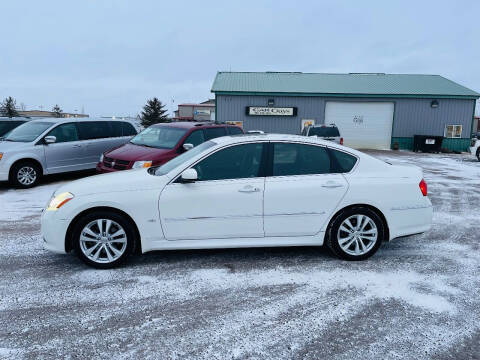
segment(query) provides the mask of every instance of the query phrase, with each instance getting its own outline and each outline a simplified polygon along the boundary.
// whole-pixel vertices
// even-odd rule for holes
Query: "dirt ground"
[[[385,243],[375,256],[364,262],[342,262],[321,248],[230,249],[226,250],[156,252],[133,258],[123,268],[105,271],[89,269],[72,255],[56,255],[43,250],[40,235],[40,211],[56,188],[62,183],[78,176],[48,178],[42,186],[29,190],[12,190],[4,183],[0,188],[0,358],[15,359],[59,358],[220,359],[480,359],[480,163],[467,155],[423,154],[375,151],[369,153],[384,160],[418,165],[423,168],[434,208],[434,222],[431,232]]]

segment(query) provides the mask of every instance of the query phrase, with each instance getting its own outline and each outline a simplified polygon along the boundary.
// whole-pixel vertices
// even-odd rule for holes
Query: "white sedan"
[[[363,260],[374,254],[383,242],[399,237],[425,232],[431,228],[432,209],[422,171],[417,167],[392,165],[346,147],[312,137],[271,134],[254,134],[219,138],[204,143],[157,168],[133,170],[90,177],[67,184],[56,191],[42,215],[42,234],[45,248],[60,253],[67,253],[73,250],[85,263],[98,268],[110,268],[124,261],[131,253],[143,253],[156,250],[254,247],[327,245],[336,256],[349,260]]]

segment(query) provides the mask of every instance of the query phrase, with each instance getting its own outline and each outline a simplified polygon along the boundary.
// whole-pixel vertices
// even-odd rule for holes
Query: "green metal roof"
[[[480,94],[439,75],[364,73],[338,74],[315,73],[277,72],[218,72],[214,81],[211,91],[217,93],[264,93],[275,94],[279,93],[305,95],[352,95],[356,96],[365,95],[409,97],[424,96],[479,98]]]

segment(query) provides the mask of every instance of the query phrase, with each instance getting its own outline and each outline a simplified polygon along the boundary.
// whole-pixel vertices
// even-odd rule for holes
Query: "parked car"
[[[21,125],[28,121],[28,119],[20,118],[0,118],[0,140],[4,139],[3,138],[8,132]]]
[[[222,136],[239,134],[243,134],[243,130],[237,126],[225,124],[218,124],[210,122],[205,123],[183,122],[173,122],[153,125],[145,129],[132,139],[125,145],[112,149],[104,153],[100,158],[97,168],[97,173],[104,173],[135,168],[144,168],[161,165],[182,153],[202,143],[207,140]]]
[[[324,140],[332,141],[341,145],[343,145],[343,139],[340,135],[339,129],[333,124],[329,125],[318,125],[308,126],[303,129],[302,135],[307,136],[316,136]]]
[[[209,140],[182,154],[161,166],[89,177],[64,185],[55,192],[42,216],[41,225],[45,249],[64,254],[75,249],[81,260],[94,267],[109,268],[117,265],[133,252],[143,253],[154,250],[288,246],[321,246],[325,242],[337,257],[349,260],[363,260],[374,254],[383,242],[402,236],[421,233],[431,229],[432,205],[427,196],[427,187],[419,167],[392,165],[357,151],[313,137],[272,134],[261,135],[227,136]]]
[[[107,149],[124,144],[137,134],[136,130],[129,122],[117,120],[104,120],[64,118],[50,118],[30,121],[21,125],[10,131],[0,144],[0,181],[9,180],[12,184],[22,188],[27,188],[37,185],[42,175],[89,169],[95,169],[99,156]]]

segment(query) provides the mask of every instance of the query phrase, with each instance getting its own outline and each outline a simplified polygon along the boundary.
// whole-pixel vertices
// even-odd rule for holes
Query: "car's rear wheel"
[[[134,245],[136,241],[136,233],[130,220],[117,213],[105,211],[96,211],[86,215],[80,219],[74,227],[73,236],[73,246],[78,256],[82,261],[91,266],[102,269],[113,268],[124,262],[129,255],[133,252]]]
[[[37,185],[41,178],[42,174],[41,168],[35,163],[30,161],[22,161],[13,165],[10,172],[10,182],[15,186],[19,188],[29,188],[33,187]]]
[[[478,161],[480,161],[480,146],[477,150],[476,155]]]
[[[340,258],[347,260],[363,260],[368,258],[374,254],[379,248],[385,236],[385,226],[379,215],[371,209],[364,207],[355,207],[346,210],[337,215],[331,224],[329,228],[326,241],[327,245],[334,254]]]

